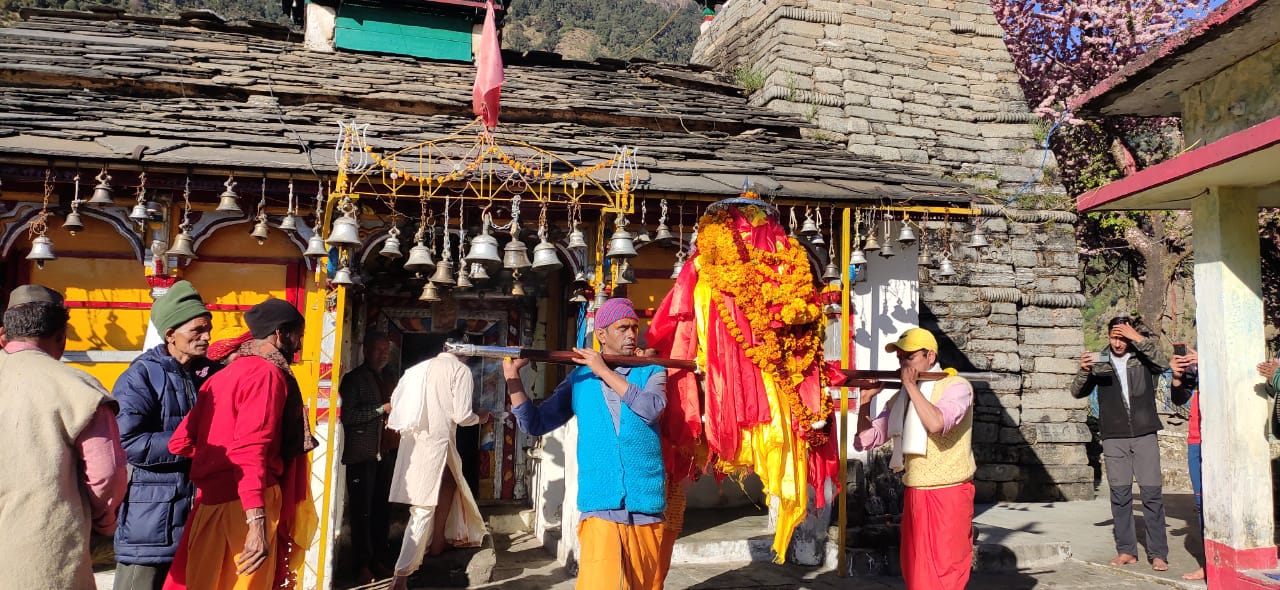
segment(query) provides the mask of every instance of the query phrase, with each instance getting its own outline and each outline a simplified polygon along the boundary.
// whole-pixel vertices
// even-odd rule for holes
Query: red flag
[[[505,79],[500,44],[496,28],[493,1],[489,0],[486,4],[486,16],[479,45],[476,51],[477,72],[473,90],[473,109],[475,114],[481,117],[486,128],[497,127],[500,102],[500,91]]]

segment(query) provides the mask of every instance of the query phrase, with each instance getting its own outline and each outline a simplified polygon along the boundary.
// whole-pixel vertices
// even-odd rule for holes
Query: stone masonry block
[[[1034,373],[1029,375],[1024,376],[1024,384],[1027,389],[1032,390],[1059,389],[1064,389],[1069,387],[1073,378],[1073,374],[1066,374]]]
[[[1059,328],[1029,329],[1023,328],[1020,341],[1025,344],[1065,345],[1083,346],[1083,334],[1079,329]]]
[[[1035,371],[1042,373],[1053,373],[1074,375],[1079,368],[1079,363],[1070,359],[1063,359],[1047,357],[1040,357],[1035,359]]]
[[[1088,459],[1087,450],[1083,444],[1053,444],[1042,443],[1024,448],[1020,463],[1031,465],[1088,465]]]
[[[1022,474],[1020,468],[1015,465],[994,463],[990,464],[979,465],[975,475],[975,479],[983,481],[990,481],[1001,482],[1016,481],[1022,479]]]
[[[1023,326],[1049,328],[1070,325],[1078,325],[1077,310],[1034,307],[1025,307],[1018,311],[1019,323]]]
[[[1088,407],[1088,398],[1077,399],[1072,397],[1067,389],[1051,389],[1025,393],[1022,397],[1022,406],[1024,413],[1030,409],[1080,409]]]
[[[1080,423],[1025,423],[1018,429],[1026,443],[1032,444],[1046,443],[1083,443],[1090,442],[1093,436],[1087,425]]]

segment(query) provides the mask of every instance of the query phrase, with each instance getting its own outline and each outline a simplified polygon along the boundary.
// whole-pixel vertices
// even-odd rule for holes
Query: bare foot
[[[1152,570],[1162,572],[1168,570],[1168,565],[1167,561],[1161,558],[1154,558],[1151,563],[1152,565]]]
[[[1197,570],[1181,575],[1182,579],[1191,581],[1200,580],[1205,580],[1205,572],[1204,568],[1198,568]]]
[[[1111,566],[1122,566],[1135,563],[1138,561],[1137,556],[1129,554],[1121,553],[1109,562]]]

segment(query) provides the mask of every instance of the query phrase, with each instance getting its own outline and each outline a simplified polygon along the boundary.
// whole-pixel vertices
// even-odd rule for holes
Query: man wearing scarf
[[[308,468],[305,453],[316,445],[309,432],[301,390],[288,365],[300,350],[304,331],[304,318],[293,305],[278,299],[267,299],[244,314],[253,339],[241,345],[238,358],[203,384],[195,406],[170,439],[169,451],[192,459],[190,476],[199,493],[165,588],[188,586],[200,590],[264,590],[270,588],[295,588],[298,563],[309,541],[315,517],[306,501]]]
[[[908,590],[948,590],[965,587],[970,576],[973,542],[971,537],[974,491],[972,480],[976,467],[971,445],[973,391],[968,381],[955,375],[933,382],[922,382],[917,378],[921,373],[940,370],[937,364],[938,344],[933,334],[922,328],[912,328],[903,333],[897,342],[886,345],[886,352],[897,352],[902,388],[873,421],[870,417],[870,402],[884,387],[874,382],[861,389],[858,429],[855,445],[859,450],[872,449],[889,440],[893,442],[892,470],[905,472],[902,478],[906,487],[901,528],[900,564]]]
[[[521,429],[536,437],[562,426],[575,416],[578,420],[577,462],[580,554],[577,589],[626,588],[630,590],[656,590],[662,587],[664,570],[661,554],[666,503],[665,477],[658,423],[666,404],[666,371],[660,366],[610,367],[600,355],[636,355],[639,319],[630,300],[616,297],[605,301],[595,312],[595,334],[602,350],[576,348],[578,368],[556,387],[551,397],[535,407],[527,398],[518,372],[529,360],[504,360],[504,372],[513,412]]]

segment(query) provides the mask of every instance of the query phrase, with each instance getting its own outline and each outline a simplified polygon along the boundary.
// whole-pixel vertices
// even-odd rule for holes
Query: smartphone
[[[1175,343],[1173,347],[1173,354],[1176,356],[1185,356],[1187,353],[1187,347],[1185,343]]]

